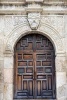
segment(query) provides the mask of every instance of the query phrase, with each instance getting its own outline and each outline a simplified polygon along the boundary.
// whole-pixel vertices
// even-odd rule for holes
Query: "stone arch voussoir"
[[[55,49],[55,53],[62,52],[63,52],[63,49],[61,37],[59,34],[60,33],[56,31],[58,30],[56,30],[52,27],[50,25],[45,24],[41,25],[38,29],[38,30],[35,31],[35,33],[36,32],[40,32],[39,33],[44,35],[48,37],[46,38],[49,38],[53,44]],[[20,38],[26,34],[28,34],[32,32],[33,33],[34,33],[34,31],[33,31],[31,30],[29,26],[25,25],[26,26],[17,26],[16,29],[13,30],[10,34],[8,38],[7,45],[6,43],[5,53],[6,51],[9,52],[7,51],[12,52],[14,51],[14,47],[17,42]]]

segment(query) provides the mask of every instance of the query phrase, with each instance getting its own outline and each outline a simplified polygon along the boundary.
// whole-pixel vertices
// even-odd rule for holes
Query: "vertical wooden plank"
[[[33,52],[33,69],[34,67],[33,72],[33,85],[34,89],[33,87],[34,91],[34,95],[33,93],[34,98],[36,98],[37,92],[37,86],[36,88],[37,85],[36,80],[37,76],[36,73],[37,75],[36,70],[36,52]]]
[[[28,86],[27,88],[27,81],[23,81],[23,90],[27,90]]]
[[[47,90],[47,84],[46,80],[43,80],[42,83],[42,88],[43,90]]]
[[[32,96],[33,94],[33,81],[29,81],[28,83],[29,89],[29,95]]]
[[[21,90],[23,90],[23,74],[22,77],[22,82],[21,87],[22,85],[21,89],[22,88]]]
[[[40,96],[41,94],[41,81],[37,81],[37,95]]]
[[[33,50],[35,53],[36,49],[36,35],[33,35]]]
[[[47,91],[48,89],[48,76],[46,74],[46,77],[47,81],[46,79],[47,85]]]
[[[18,85],[17,86],[18,90],[21,90],[22,88],[22,76],[18,75],[17,78],[18,76],[17,81]]]
[[[48,76],[48,89],[51,90],[52,88],[52,76]]]

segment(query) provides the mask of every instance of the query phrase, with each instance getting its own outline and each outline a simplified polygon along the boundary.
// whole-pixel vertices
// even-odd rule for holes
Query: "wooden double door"
[[[14,63],[15,61],[14,72],[14,98],[17,99],[54,99],[56,96],[55,79],[55,68],[54,61],[55,63],[54,49],[52,43],[45,37],[41,35],[37,34],[29,34],[31,35],[27,35],[21,38],[18,42],[15,47],[15,58]]]

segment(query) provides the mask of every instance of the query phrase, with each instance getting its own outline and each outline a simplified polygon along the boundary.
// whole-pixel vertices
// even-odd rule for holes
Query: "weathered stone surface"
[[[67,14],[67,8],[65,5],[64,7],[57,5],[51,6],[49,6],[50,4],[54,5],[53,4],[48,2],[48,6],[44,5],[38,1],[42,1],[44,0],[32,0],[39,2],[39,3],[35,3],[36,2],[31,3],[27,1],[33,1],[31,0],[25,0],[29,3],[25,5],[17,4],[7,5],[4,4],[2,7],[0,4],[0,14],[3,13],[11,14],[13,15],[0,15],[0,96],[0,100],[13,100],[13,87],[14,63],[14,47],[19,39],[23,36],[27,34],[33,33],[31,32],[35,33],[35,32],[43,35],[50,39],[51,43],[52,42],[55,49],[55,55],[56,55],[55,59],[56,77],[56,84],[57,100],[67,100]],[[28,22],[27,16],[29,12],[34,13],[39,13],[39,11],[41,15],[40,18],[41,21],[38,24],[39,27],[35,30],[36,29],[32,30],[31,29]],[[0,0],[3,1],[7,1],[5,0]],[[19,0],[15,0],[15,2],[17,1]],[[43,1],[46,2],[48,0],[44,1],[46,0]],[[22,0],[19,1],[22,2]],[[24,0],[23,2],[25,2]],[[10,1],[11,3],[11,0]],[[13,1],[14,3],[14,0]],[[38,9],[35,9],[36,8]],[[45,15],[46,14],[48,15]]]
[[[39,2],[43,2],[43,0],[26,0],[26,2],[35,2],[33,1]]]
[[[63,20],[64,22],[63,15],[58,16],[60,15],[54,16],[56,15],[49,15],[51,16],[44,15],[41,20],[41,23],[48,23],[46,24],[50,25],[57,30],[58,33],[59,31],[60,36],[61,36],[65,35],[63,33],[64,29],[63,31],[64,26],[63,22],[64,24]]]
[[[31,29],[33,30],[37,30],[38,26],[39,28],[40,19],[41,21],[40,17],[40,13],[28,13],[28,14],[27,18]]]
[[[7,83],[13,83],[13,78],[14,72],[13,74],[13,69],[9,68],[4,68],[4,82]]]
[[[4,100],[3,97],[3,93],[0,93],[0,100]]]
[[[4,66],[4,60],[0,60],[0,68],[3,68]]]
[[[7,69],[12,68],[13,68],[13,61],[14,63],[13,59],[14,60],[12,56],[8,56],[8,53],[4,58],[4,68],[9,68]],[[7,57],[6,58],[6,56],[7,56]]]
[[[65,38],[63,40],[64,35],[63,32],[63,28],[61,28],[65,26],[61,24],[63,24],[63,22],[63,16],[58,18],[54,16],[55,17],[48,16],[46,17],[41,16],[41,18],[43,17],[43,19],[41,19],[41,23],[40,24],[38,29],[36,30],[43,33],[40,34],[46,35],[52,42],[54,46],[55,50],[56,57],[55,62],[56,60],[55,64],[56,70],[56,80],[57,92],[57,96],[58,100],[60,100],[61,97],[61,99],[63,98],[65,100],[66,94],[65,96],[66,90],[66,89],[64,85],[66,84],[67,76],[66,68],[67,70],[66,65],[66,55],[65,55],[66,53],[64,44]],[[10,30],[10,33],[9,30],[5,33],[9,33],[5,35],[5,39],[4,40],[5,44],[4,55],[4,81],[6,84],[4,92],[5,96],[4,94],[4,100],[8,100],[7,98],[9,93],[9,90],[7,88],[9,84],[13,84],[13,71],[14,63],[13,65],[14,59],[13,53],[9,53],[12,52],[14,52],[14,47],[16,43],[18,40],[19,39],[23,36],[27,34],[30,34],[32,30],[30,28],[26,20],[24,19],[25,21],[22,23],[21,24],[22,20],[22,16],[21,18],[20,16],[21,20],[20,22],[20,19],[18,19],[19,17],[14,17],[17,18],[17,19],[13,19],[13,21],[17,24],[13,24],[10,26],[14,28]],[[12,99],[11,96],[9,94],[9,100],[13,100]],[[12,87],[11,93],[13,96],[13,89]],[[60,95],[60,93],[61,89],[62,91]],[[58,22],[55,21],[59,20],[58,21]],[[9,23],[8,26],[9,28]],[[7,22],[9,22],[8,20]],[[61,21],[62,21],[61,23],[60,21]],[[60,23],[59,25],[59,21]],[[60,27],[58,26],[60,25]],[[60,83],[59,81],[60,79]],[[26,16],[25,17],[26,19]],[[54,18],[56,19],[53,19]]]
[[[0,82],[3,82],[3,72],[1,68],[0,71]]]
[[[58,88],[58,93],[57,91],[58,98],[61,98],[66,97],[66,85],[63,85]]]
[[[57,88],[61,87],[66,84],[66,72],[56,72],[56,80]]]
[[[13,84],[9,84],[5,83],[4,86],[4,99],[2,100],[13,100]]]
[[[3,49],[4,51],[3,47],[4,49],[4,43],[2,35],[0,38],[0,57],[4,56],[3,55]]]
[[[0,94],[3,93],[3,89],[4,83],[0,83]]]
[[[4,69],[4,63],[3,65],[4,61],[2,60],[0,60],[0,83],[2,83],[4,78],[3,73],[4,75],[3,69],[4,71],[3,67]]]
[[[67,99],[64,95],[64,97],[62,97],[56,100],[67,100]]]
[[[56,63],[56,71],[60,72],[64,72],[62,71],[66,72],[67,68],[66,67],[66,61],[65,57],[61,56],[60,57],[56,57],[56,61],[55,59]]]

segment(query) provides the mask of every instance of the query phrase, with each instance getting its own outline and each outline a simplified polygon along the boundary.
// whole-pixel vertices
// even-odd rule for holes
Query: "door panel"
[[[36,51],[36,68],[37,72],[36,70],[37,74],[37,80],[36,78],[38,88],[37,89],[37,98],[46,98],[44,99],[48,98],[52,98],[52,58],[51,60],[52,55],[50,54],[53,52],[47,52],[41,53],[43,52],[37,53]]]
[[[18,62],[17,67],[16,80],[17,81],[16,94],[16,98],[28,98],[29,95],[29,98],[33,98],[33,54],[29,53],[31,54],[20,53],[19,55],[17,52],[16,57],[17,58],[21,58],[16,61]],[[22,56],[19,56],[20,55]]]
[[[55,63],[54,56],[54,49],[52,43],[45,37],[41,35],[37,34],[30,34],[32,35],[28,35],[20,39],[16,45],[15,50],[15,58],[14,62],[15,61],[14,80],[14,98],[19,99],[40,99],[38,98],[43,99],[51,99],[53,98],[54,100],[55,96],[56,89],[55,82],[55,68],[54,61]]]

